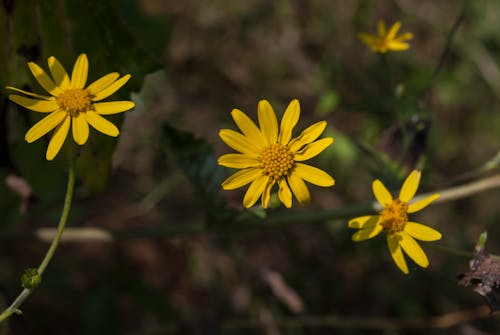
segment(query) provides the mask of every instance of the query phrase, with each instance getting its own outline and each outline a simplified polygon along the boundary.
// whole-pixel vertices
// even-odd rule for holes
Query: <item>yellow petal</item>
[[[413,38],[413,34],[408,32],[404,33],[395,38],[395,41],[403,42],[407,40],[409,40]]]
[[[418,211],[426,207],[432,202],[441,196],[439,195],[441,194],[435,194],[409,204],[407,211],[409,213],[413,213]]]
[[[71,77],[71,87],[74,88],[84,88],[87,80],[88,72],[88,60],[86,54],[80,54],[75,63],[73,69]]]
[[[252,167],[256,167],[260,165],[260,161],[253,157],[248,156],[243,154],[227,154],[222,156],[218,160],[218,164],[226,167],[233,168],[242,169]]]
[[[268,180],[261,197],[261,201],[262,205],[263,208],[267,208],[269,203],[271,190],[275,182],[270,178],[268,178]]]
[[[310,194],[308,189],[301,177],[296,174],[293,173],[287,177],[288,183],[293,193],[301,205],[309,204],[310,200]]]
[[[406,50],[410,48],[410,46],[408,43],[404,42],[394,41],[392,41],[387,44],[389,49],[393,51],[401,51]]]
[[[257,127],[253,121],[244,113],[238,109],[234,109],[231,113],[233,119],[236,124],[243,134],[247,137],[249,141],[253,142],[255,146],[259,147],[259,150],[262,150],[267,145],[267,141],[261,131]]]
[[[108,97],[113,94],[123,86],[129,80],[131,76],[128,74],[119,79],[113,82],[113,83],[97,92],[94,96],[93,100],[95,101],[99,101]]]
[[[45,100],[50,100],[54,99],[53,97],[45,96],[29,92],[13,87],[9,86],[7,86],[6,89],[7,89],[22,93],[29,96],[34,97],[38,99]]]
[[[248,138],[237,132],[232,130],[226,129],[222,129],[219,133],[219,135],[224,142],[230,147],[237,151],[250,156],[251,157],[256,157],[259,155],[260,151]]]
[[[409,274],[409,272],[408,267],[400,246],[399,244],[400,238],[397,234],[388,234],[387,237],[387,241],[389,249],[390,252],[393,259],[397,266],[403,273],[408,274]]]
[[[391,194],[390,193],[380,180],[376,179],[372,184],[372,189],[375,196],[378,202],[384,207],[387,205],[392,203],[393,199]]]
[[[48,60],[49,69],[54,80],[55,84],[63,90],[69,89],[70,87],[70,82],[69,77],[66,71],[62,65],[55,57],[51,56]]]
[[[352,240],[356,242],[362,241],[373,238],[374,237],[378,235],[383,229],[384,228],[380,225],[375,225],[373,226],[364,228],[352,235]]]
[[[91,94],[95,96],[96,94],[104,89],[110,85],[114,82],[119,78],[119,73],[115,72],[106,75],[98,79],[92,83],[86,88]],[[94,101],[96,101],[95,98]]]
[[[280,179],[278,182],[279,189],[278,192],[278,196],[280,200],[287,208],[291,208],[292,206],[292,193],[285,179]]]
[[[379,20],[377,23],[377,30],[378,36],[383,37],[385,37],[386,33],[386,29],[385,22],[383,20]]]
[[[100,132],[109,136],[115,137],[119,135],[119,131],[117,127],[112,123],[93,111],[89,110],[84,114],[87,122],[94,128]]]
[[[72,117],[72,131],[73,137],[76,143],[80,145],[84,145],[87,140],[89,135],[89,126],[84,114],[83,113],[79,113],[77,117]]]
[[[401,22],[397,21],[399,22],[396,22],[392,25],[387,34],[386,40],[390,41],[394,40],[401,26]]]
[[[374,45],[378,44],[377,43],[378,38],[375,36],[363,33],[359,33],[361,34],[358,34],[358,38],[365,44],[371,47]]]
[[[413,170],[404,182],[400,191],[399,198],[402,202],[409,202],[414,196],[417,191],[419,184],[421,176],[421,172],[417,170]]]
[[[26,108],[36,112],[46,113],[54,111],[59,108],[57,104],[54,100],[44,100],[28,98],[17,95],[9,95],[9,99],[15,103],[20,105]]]
[[[111,102],[102,102],[93,104],[93,106],[95,110],[98,114],[105,115],[115,114],[127,111],[135,107],[135,104],[131,101],[115,101]]]
[[[69,130],[71,118],[67,115],[63,123],[61,123],[55,131],[49,143],[46,154],[46,159],[51,160],[55,157],[61,148],[64,143]]]
[[[270,104],[267,100],[261,100],[258,104],[258,115],[259,125],[264,135],[267,140],[268,144],[273,144],[277,143],[278,135],[278,123],[275,112]]]
[[[432,228],[416,222],[407,222],[406,227],[405,225],[404,231],[408,233],[408,234],[416,239],[423,241],[435,241],[441,239],[442,236],[440,232]]]
[[[428,266],[429,262],[427,257],[425,253],[419,245],[410,235],[403,231],[399,233],[401,237],[400,245],[405,252],[415,263],[424,268]]]
[[[380,215],[368,215],[364,216],[358,217],[351,219],[348,223],[348,227],[351,228],[368,228],[373,227],[379,224],[380,219]]]
[[[312,158],[318,155],[334,142],[334,139],[330,137],[324,138],[309,144],[304,147],[299,151],[294,153],[294,161],[304,161]]]
[[[54,96],[56,96],[62,93],[63,91],[59,88],[57,87],[53,81],[45,72],[42,68],[35,63],[33,62],[29,62],[28,65],[30,69],[30,70],[37,81],[41,86],[43,88],[49,93]]]
[[[291,140],[288,146],[291,152],[295,152],[301,149],[305,145],[310,143],[317,139],[322,133],[327,125],[327,121],[320,121],[316,123],[303,130],[301,134],[297,137]]]
[[[328,174],[322,170],[312,166],[300,163],[296,163],[295,169],[293,171],[294,175],[295,173],[306,181],[316,185],[326,187],[333,186],[335,182],[333,178]]]
[[[278,142],[281,144],[286,146],[290,140],[292,135],[293,129],[297,123],[299,119],[300,113],[300,107],[298,99],[293,99],[290,103],[286,109],[280,124],[280,130]]]
[[[244,196],[243,203],[244,207],[247,208],[252,207],[261,196],[261,195],[265,190],[269,180],[269,177],[262,174],[255,179],[254,179]]]
[[[249,168],[237,172],[232,175],[225,180],[222,184],[222,188],[225,190],[231,190],[236,189],[248,184],[254,180],[258,177],[262,175],[262,170],[259,168]]]
[[[64,120],[67,115],[65,111],[56,111],[51,113],[35,124],[25,135],[25,139],[28,143],[32,143],[52,130],[59,124]]]

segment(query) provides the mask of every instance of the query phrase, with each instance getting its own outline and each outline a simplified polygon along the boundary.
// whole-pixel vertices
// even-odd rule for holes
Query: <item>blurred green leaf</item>
[[[335,129],[332,134],[335,140],[333,144],[329,149],[332,150],[336,160],[346,167],[350,167],[358,161],[359,157],[359,149],[352,140],[339,130]]]
[[[115,139],[104,136],[94,131],[94,136],[91,137],[86,145],[80,148],[77,163],[77,171],[78,175],[91,192],[100,192],[105,189],[111,168],[111,163],[110,158],[115,147]]]
[[[69,73],[79,53],[87,53],[89,60],[89,83],[108,73],[117,71],[121,74],[131,73],[132,79],[114,95],[119,99],[129,99],[131,91],[140,89],[144,75],[160,67],[159,61],[151,56],[163,48],[167,42],[169,24],[168,20],[156,21],[151,23],[154,27],[147,24],[147,17],[143,16],[127,25],[126,21],[120,16],[124,7],[132,5],[134,1],[123,2],[119,1],[77,0],[73,1],[49,0],[43,1],[28,0],[13,2],[13,6],[7,10],[0,11],[0,19],[5,20],[5,29],[0,31],[0,36],[4,42],[0,47],[0,61],[8,66],[0,68],[0,86],[8,85],[26,89],[38,93],[45,94],[28,70],[27,61],[34,61],[47,69],[46,59],[50,56],[54,56],[61,61]],[[92,134],[89,143],[82,148],[78,166],[79,175],[90,190],[101,190],[105,187],[109,173],[111,156],[117,141]],[[157,43],[142,43],[141,37],[146,33],[152,34],[154,29],[158,32],[149,38]],[[31,125],[41,118],[39,114],[27,112]],[[45,179],[46,169],[40,169],[34,177]],[[135,28],[150,27],[148,31],[135,33]],[[115,124],[121,122],[121,116],[113,117]],[[66,141],[72,141],[70,134]],[[25,157],[29,161],[34,158]],[[61,178],[67,177],[61,173]]]
[[[221,184],[224,177],[223,168],[217,164],[217,161],[212,148],[206,141],[200,138],[196,138],[192,133],[180,130],[168,124],[163,125],[163,138],[167,155],[167,159],[173,159],[177,165],[187,177],[192,184],[196,200],[201,207],[205,209],[208,222],[226,222],[235,218],[236,211],[228,209],[225,201],[220,197]]]
[[[340,96],[336,90],[331,89],[323,94],[319,99],[318,103],[317,104],[315,114],[319,117],[323,117],[331,113],[335,107],[339,104],[340,100]]]

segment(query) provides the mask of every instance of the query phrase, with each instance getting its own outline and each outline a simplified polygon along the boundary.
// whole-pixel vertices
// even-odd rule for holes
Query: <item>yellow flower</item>
[[[379,179],[375,180],[372,185],[374,194],[382,209],[379,215],[363,216],[352,219],[348,224],[349,228],[356,228],[361,229],[352,236],[352,241],[362,241],[377,236],[383,229],[386,233],[388,246],[393,259],[400,270],[407,274],[409,273],[406,261],[403,255],[403,251],[418,265],[425,268],[430,264],[426,255],[415,239],[423,241],[435,241],[441,239],[441,234],[432,228],[426,226],[416,222],[408,221],[408,214],[416,212],[424,208],[439,197],[438,193],[417,201],[411,202],[418,188],[421,175],[420,171],[413,170],[404,182],[398,198],[394,199]]]
[[[222,140],[229,146],[240,153],[228,154],[222,156],[217,160],[220,165],[232,168],[242,169],[225,180],[222,184],[223,189],[228,190],[236,189],[251,183],[243,199],[243,205],[247,208],[252,207],[261,196],[262,207],[267,208],[270,198],[270,193],[273,185],[278,184],[278,196],[281,202],[289,209],[292,205],[292,191],[300,204],[307,204],[310,200],[310,194],[304,180],[313,184],[325,187],[334,185],[334,179],[325,172],[312,166],[300,163],[316,156],[328,147],[334,140],[330,137],[316,140],[322,133],[327,125],[326,121],[317,122],[303,131],[299,136],[292,138],[292,132],[299,119],[300,113],[299,101],[295,99],[290,102],[283,116],[279,130],[275,112],[267,100],[261,100],[258,105],[258,118],[260,130],[248,116],[238,109],[234,109],[231,113],[234,121],[242,133],[227,129],[222,129],[219,134]]]
[[[37,112],[49,114],[33,126],[25,135],[25,140],[30,143],[34,142],[55,128],[53,135],[49,143],[46,155],[47,160],[52,160],[57,154],[64,143],[71,124],[74,141],[80,145],[86,144],[89,134],[89,124],[101,133],[115,137],[119,134],[118,128],[112,123],[101,116],[123,112],[131,109],[135,106],[133,102],[129,101],[98,102],[110,96],[123,86],[130,78],[129,74],[122,77],[116,72],[107,74],[86,87],[88,71],[88,60],[86,54],[81,54],[76,61],[70,78],[60,62],[54,57],[48,57],[48,64],[51,77],[39,66],[32,62],[28,63],[29,68],[37,81],[51,96],[45,96],[25,91],[12,87],[6,88],[24,94],[25,96],[13,94],[8,96],[10,100],[26,108]]]
[[[397,36],[398,31],[401,26],[401,22],[397,22],[392,25],[387,32],[386,27],[384,21],[380,20],[377,25],[378,35],[374,35],[363,33],[358,34],[359,39],[364,43],[370,47],[374,52],[381,53],[386,53],[389,51],[401,51],[409,49],[409,45],[406,41],[412,39],[413,37],[412,33],[407,32]]]

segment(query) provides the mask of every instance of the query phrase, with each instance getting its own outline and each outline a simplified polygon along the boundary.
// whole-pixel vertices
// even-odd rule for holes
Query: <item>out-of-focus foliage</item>
[[[230,209],[220,195],[220,187],[222,180],[223,168],[217,164],[216,158],[212,148],[204,140],[195,138],[191,133],[179,130],[165,123],[163,130],[166,159],[175,162],[178,167],[187,177],[189,181],[193,184],[195,205],[202,211],[206,213],[207,224],[227,223],[236,220],[235,211]]]
[[[89,55],[91,68],[88,81],[90,82],[111,71],[132,74],[132,79],[117,95],[128,97],[131,91],[139,89],[144,76],[159,66],[159,59],[153,52],[146,49],[138,40],[144,32],[131,33],[128,24],[141,24],[139,14],[125,18],[120,14],[120,4],[108,1],[70,1],[50,0],[41,2],[28,0],[29,1],[5,1],[0,16],[5,29],[0,32],[3,41],[0,54],[0,61],[3,65],[0,70],[0,85],[22,87],[36,93],[43,92],[28,70],[27,61],[34,61],[47,69],[46,59],[54,54],[70,71],[77,54],[84,52]],[[33,145],[27,145],[24,141],[24,128],[41,118],[41,114],[27,113],[22,108],[12,105],[7,109],[6,95],[2,95],[4,106],[1,112],[5,115],[5,119],[13,122],[2,122],[5,136],[8,141],[1,150],[3,165],[12,172],[18,171],[28,179],[36,194],[43,200],[52,195],[59,199],[62,194],[51,187],[63,184],[66,177],[62,168],[67,165],[64,161],[57,167],[45,161],[39,149],[47,139],[42,139]],[[81,151],[78,169],[81,178],[90,190],[99,191],[105,189],[110,168],[110,159],[116,143],[116,139],[110,139],[95,132],[86,146]],[[168,21],[163,21],[163,28],[159,36],[165,35],[169,28]],[[121,115],[111,119],[120,120]]]

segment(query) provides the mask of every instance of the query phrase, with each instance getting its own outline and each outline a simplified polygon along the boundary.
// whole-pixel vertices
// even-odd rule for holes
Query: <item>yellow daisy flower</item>
[[[349,228],[361,229],[352,236],[352,240],[357,242],[369,239],[378,235],[381,231],[385,231],[387,235],[387,241],[390,252],[394,261],[400,270],[407,274],[409,273],[407,265],[402,251],[404,251],[415,263],[424,268],[428,266],[429,262],[426,255],[415,239],[423,241],[435,241],[441,239],[441,233],[427,226],[414,222],[408,220],[408,214],[416,212],[424,208],[439,197],[438,193],[417,201],[411,202],[418,188],[421,175],[421,171],[413,170],[404,182],[398,198],[394,199],[390,193],[380,180],[375,180],[372,185],[373,192],[382,209],[378,215],[361,216],[350,220],[348,224]]]
[[[332,137],[316,140],[322,133],[327,125],[326,121],[317,122],[303,131],[299,136],[292,138],[292,132],[299,119],[300,113],[299,100],[293,99],[286,109],[279,129],[275,112],[267,100],[261,100],[258,105],[258,118],[260,130],[248,116],[238,109],[234,109],[231,114],[236,124],[242,133],[227,129],[222,129],[219,134],[222,140],[229,146],[240,153],[227,154],[220,157],[217,162],[223,166],[242,170],[237,172],[225,180],[222,184],[223,189],[230,190],[250,184],[243,200],[243,205],[247,208],[253,206],[260,196],[263,208],[267,208],[270,198],[270,193],[273,185],[278,184],[278,196],[281,202],[289,209],[292,205],[292,191],[300,204],[307,204],[310,200],[310,194],[304,180],[313,184],[325,187],[334,185],[334,180],[329,174],[315,167],[300,163],[316,156],[334,142]]]
[[[30,143],[35,141],[54,129],[53,135],[49,143],[46,155],[47,160],[52,160],[57,154],[64,143],[71,124],[74,141],[80,145],[86,144],[89,134],[89,124],[101,133],[115,137],[119,134],[118,128],[112,123],[101,116],[123,112],[134,108],[135,104],[130,101],[98,102],[110,96],[123,86],[130,78],[129,74],[121,76],[116,72],[107,74],[86,87],[88,71],[88,60],[86,54],[81,54],[76,61],[70,78],[61,63],[54,57],[48,57],[50,76],[39,66],[33,62],[28,63],[29,68],[37,81],[51,96],[46,96],[33,93],[12,87],[6,88],[24,94],[25,96],[14,94],[9,95],[10,100],[32,111],[49,114],[33,126],[25,135],[25,140]]]
[[[381,53],[386,53],[389,51],[401,51],[409,49],[409,45],[406,41],[412,39],[413,37],[412,33],[407,32],[397,36],[397,34],[401,26],[401,22],[397,22],[392,25],[388,31],[387,30],[384,21],[380,20],[377,24],[378,35],[374,35],[363,33],[358,34],[359,39],[365,44],[371,48],[374,52]]]

